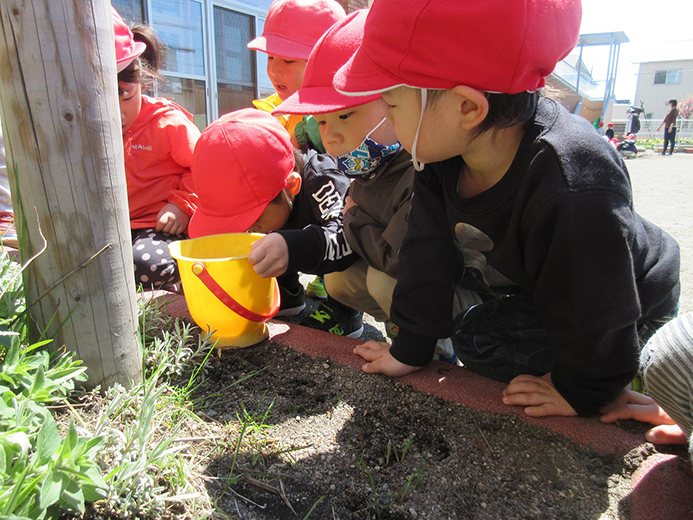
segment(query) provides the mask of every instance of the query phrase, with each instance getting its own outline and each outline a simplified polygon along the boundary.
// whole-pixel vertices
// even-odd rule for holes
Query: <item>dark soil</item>
[[[226,514],[259,519],[304,518],[328,519],[373,518],[408,519],[619,518],[627,518],[631,473],[654,448],[646,443],[623,458],[602,456],[549,430],[528,424],[512,416],[476,411],[416,391],[392,378],[370,375],[265,341],[249,349],[227,350],[209,362],[209,379],[195,396],[204,400],[205,413],[213,421],[234,422],[246,412],[259,418],[269,409],[268,416],[255,422],[272,428],[248,428],[234,467],[234,451],[224,452],[200,470],[221,480],[211,480],[207,490]],[[227,489],[222,485],[232,469],[238,481]],[[644,426],[633,423],[629,426],[644,431]],[[286,500],[278,493],[283,488]]]

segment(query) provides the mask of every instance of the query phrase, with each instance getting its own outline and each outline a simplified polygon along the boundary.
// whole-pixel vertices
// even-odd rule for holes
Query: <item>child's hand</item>
[[[418,370],[421,368],[404,364],[395,359],[390,353],[390,345],[385,342],[369,341],[354,348],[353,352],[369,362],[362,366],[363,371],[369,373],[381,373],[390,376],[402,376]]]
[[[344,214],[353,206],[357,205],[353,199],[349,196],[347,195],[345,199],[343,211]]]
[[[551,382],[551,374],[547,373],[542,378],[525,374],[518,376],[512,380],[504,390],[502,400],[504,404],[511,405],[525,406],[524,412],[528,415],[534,417],[557,416],[573,416],[578,415],[570,404],[560,395]]]
[[[632,419],[657,425],[646,433],[646,439],[650,442],[657,444],[684,444],[688,442],[683,432],[660,406],[650,397],[631,390],[625,390],[611,403],[602,408],[601,422],[611,423],[621,419]]]
[[[157,216],[157,222],[156,231],[168,233],[172,235],[181,235],[185,230],[189,221],[189,216],[182,210],[172,203],[168,203],[160,210]]]
[[[280,276],[285,272],[288,266],[289,256],[288,247],[284,238],[279,233],[271,233],[253,243],[251,247],[251,252],[248,258],[249,263],[253,266],[255,272],[264,278]]]

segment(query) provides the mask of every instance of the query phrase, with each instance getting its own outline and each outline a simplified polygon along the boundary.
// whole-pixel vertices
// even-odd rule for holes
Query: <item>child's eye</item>
[[[285,64],[290,64],[295,63],[295,60],[287,60],[285,59],[283,60]]]
[[[347,113],[339,116],[339,119],[344,120],[348,119],[352,114],[353,113]]]
[[[326,125],[326,120],[321,120],[323,121],[318,121],[319,126],[323,126]]]

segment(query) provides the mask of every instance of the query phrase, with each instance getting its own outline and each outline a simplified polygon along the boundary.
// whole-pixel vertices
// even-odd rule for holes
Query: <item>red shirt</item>
[[[142,96],[142,107],[139,115],[131,127],[123,136],[130,217],[132,230],[156,226],[158,212],[168,203],[173,203],[191,217],[197,206],[197,196],[194,192],[191,171],[192,158],[195,144],[200,135],[198,128],[193,124],[192,115],[171,100]]]

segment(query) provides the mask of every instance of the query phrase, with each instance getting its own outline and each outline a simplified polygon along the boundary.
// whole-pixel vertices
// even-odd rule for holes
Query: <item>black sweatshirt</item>
[[[463,159],[459,157],[428,165],[416,177],[408,232],[400,253],[399,281],[394,293],[391,316],[401,330],[390,351],[397,360],[418,367],[430,363],[437,338],[452,336],[453,295],[457,282],[490,298],[521,292],[531,297],[549,334],[549,345],[555,350],[556,364],[551,378],[556,388],[581,416],[594,414],[631,381],[638,367],[637,323],[662,316],[676,304],[679,294],[679,247],[669,235],[634,213],[628,172],[619,154],[584,119],[570,114],[555,101],[541,99],[534,121],[529,123],[511,168],[495,186],[473,197],[461,200],[455,191]]]
[[[310,150],[304,155],[305,165],[301,173],[302,186],[295,198],[290,216],[282,230],[278,231],[287,242],[289,253],[289,262],[286,273],[292,273],[300,271],[307,274],[323,274],[348,268],[357,258],[346,241],[343,229],[343,209],[345,196],[351,181],[338,170],[331,156]]]

